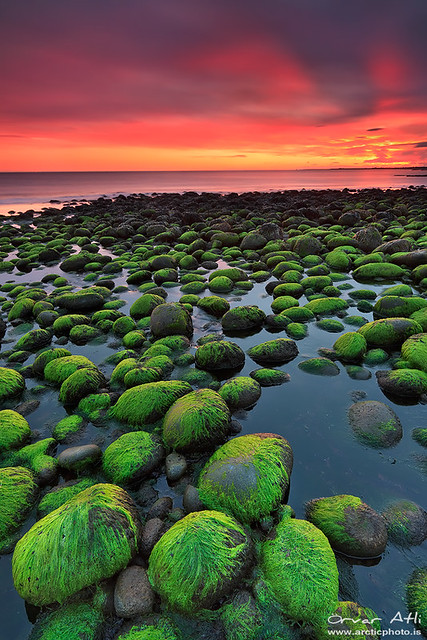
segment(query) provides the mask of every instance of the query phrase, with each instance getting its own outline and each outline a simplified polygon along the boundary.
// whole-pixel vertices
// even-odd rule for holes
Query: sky
[[[427,0],[71,0],[14,0],[0,8],[0,171],[287,169],[427,165]]]

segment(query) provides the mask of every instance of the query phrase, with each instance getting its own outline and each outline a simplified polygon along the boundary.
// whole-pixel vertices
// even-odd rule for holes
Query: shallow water
[[[388,366],[371,367],[372,377],[368,380],[354,380],[349,377],[344,367],[339,363],[340,375],[331,378],[310,375],[297,368],[300,361],[317,355],[318,347],[331,347],[340,334],[320,330],[313,321],[308,324],[308,336],[298,342],[299,354],[294,360],[279,368],[290,374],[291,380],[281,386],[264,388],[260,399],[253,409],[235,414],[243,427],[242,433],[271,432],[279,433],[288,439],[294,451],[294,468],[292,473],[289,500],[298,517],[304,517],[304,505],[307,499],[345,493],[356,495],[380,512],[391,500],[401,498],[412,500],[425,508],[425,476],[427,469],[427,454],[411,437],[412,429],[426,424],[426,406],[419,404],[410,406],[396,405],[383,395],[376,382],[374,370]],[[351,565],[345,560],[340,564],[345,580],[347,597],[373,609],[383,620],[383,628],[388,628],[390,620],[399,612],[406,616],[405,585],[413,569],[427,564],[427,542],[420,546],[405,550],[389,545],[380,562],[376,566]],[[393,448],[380,450],[371,449],[355,441],[346,416],[348,408],[355,400],[355,392],[369,400],[379,400],[391,405],[402,422],[404,435],[400,443]],[[26,615],[24,603],[14,591],[11,576],[11,556],[0,557],[0,603],[1,637],[10,640],[25,640],[31,627]],[[33,397],[30,390],[39,382],[29,379],[27,389],[20,401],[37,398],[41,401],[40,407],[27,417],[33,431],[38,431],[40,438],[50,436],[52,427],[67,414],[53,390]],[[111,374],[112,366],[104,364],[105,358],[116,350],[118,342],[109,337],[104,342],[80,347],[68,343],[66,347],[73,353],[85,354],[107,374]],[[256,304],[269,314],[272,297],[265,295],[265,283],[256,283],[250,292],[225,296],[233,306]],[[103,449],[115,438],[114,428],[98,427],[90,424],[72,445],[96,441]],[[203,334],[222,330],[220,322],[195,307],[193,317],[195,329],[193,343]],[[280,336],[287,337],[285,332],[273,334],[263,329],[254,335],[230,338],[246,351],[255,344]],[[22,276],[0,275],[0,285],[12,279],[20,283],[38,281],[52,269],[41,268]],[[156,487],[162,495],[175,496],[174,506],[181,506],[181,490],[168,487],[164,478],[159,478]],[[127,302],[120,310],[127,314],[131,303],[141,295],[135,287],[129,286],[129,291],[116,295]],[[10,349],[19,337],[20,330],[9,327],[2,349]],[[258,366],[247,355],[245,365],[238,375],[247,375]],[[414,632],[412,624],[395,622],[390,628]],[[178,300],[181,295],[179,287],[168,289],[168,301]],[[86,285],[78,275],[65,274],[70,284]],[[370,321],[373,314],[362,314],[350,306],[348,315],[363,315]],[[125,283],[127,272],[114,279],[117,285]],[[367,285],[379,293],[389,285]],[[345,280],[357,288],[362,288],[349,277]],[[354,329],[346,324],[342,333]],[[29,520],[24,527],[26,531],[34,520]],[[23,365],[29,364],[35,359],[33,355]],[[58,446],[58,453],[69,445]],[[348,291],[343,291],[343,298],[348,299]],[[0,352],[0,367],[5,365]],[[303,296],[299,301],[302,306],[306,301]]]

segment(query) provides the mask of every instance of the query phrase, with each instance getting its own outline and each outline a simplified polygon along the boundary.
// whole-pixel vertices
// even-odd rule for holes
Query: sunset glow
[[[340,0],[279,2],[182,0],[153,3],[136,0],[59,3],[48,0],[37,3],[8,3],[2,13],[0,48],[3,63],[0,120],[0,171],[262,169],[392,166],[427,165],[427,76],[425,72],[427,8],[424,0],[345,3]]]

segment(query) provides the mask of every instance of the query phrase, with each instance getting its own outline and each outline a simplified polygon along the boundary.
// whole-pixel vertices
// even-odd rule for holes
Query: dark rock
[[[166,496],[158,499],[151,507],[147,515],[147,519],[157,518],[163,520],[165,519],[169,512],[173,507],[173,502],[172,497]]]
[[[159,518],[152,518],[147,521],[142,532],[140,547],[142,555],[147,559],[153,548],[158,541],[166,530],[167,529],[163,521]]]
[[[146,572],[144,568],[140,566],[133,565],[123,570],[119,575],[116,582],[114,593],[114,604],[117,617],[125,618],[131,618],[138,615],[145,615],[151,613],[154,605],[154,593],[152,589]]]
[[[166,467],[166,475],[168,482],[172,483],[176,482],[186,473],[187,469],[187,462],[185,457],[175,452],[173,452],[167,456],[165,461]]]

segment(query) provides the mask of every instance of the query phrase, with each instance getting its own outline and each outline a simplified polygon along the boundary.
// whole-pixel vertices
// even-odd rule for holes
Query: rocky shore
[[[291,403],[294,369],[310,381],[343,375],[377,390],[382,400],[360,393],[348,406],[345,438],[363,450],[389,452],[406,437],[398,406],[416,408],[427,401],[427,189],[413,188],[398,190],[291,191],[237,194],[141,194],[0,218],[0,553],[12,557],[13,582],[34,623],[29,640],[246,640],[327,639],[331,630],[351,631],[351,638],[381,630],[382,611],[373,612],[370,603],[349,600],[342,568],[357,563],[375,565],[392,546],[408,550],[423,544],[427,536],[427,516],[422,504],[399,496],[378,512],[358,495],[341,492],[321,496],[313,492],[306,504],[293,504],[291,485],[295,457],[292,430],[284,433],[282,421],[267,419],[256,432],[246,433],[244,416],[269,392]],[[427,638],[427,566],[426,562],[407,578],[405,609],[419,614],[414,623]],[[427,426],[424,422],[406,434],[421,456],[427,445]],[[306,353],[311,331],[323,337],[316,353]]]

